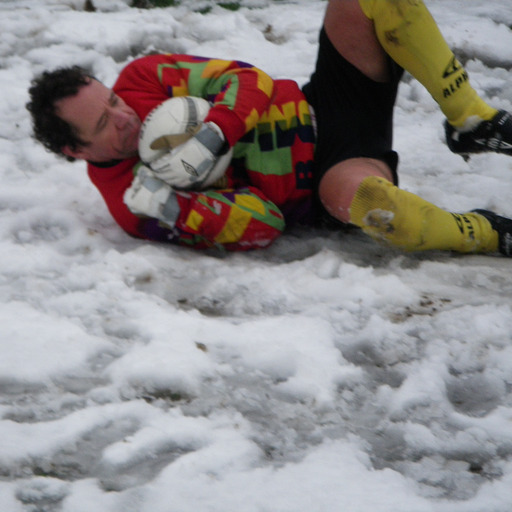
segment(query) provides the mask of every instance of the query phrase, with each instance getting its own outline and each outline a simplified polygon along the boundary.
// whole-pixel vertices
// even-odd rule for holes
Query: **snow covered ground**
[[[509,512],[512,503],[512,263],[505,258],[438,253],[406,255],[378,246],[361,235],[306,230],[286,234],[268,250],[246,254],[206,254],[129,239],[114,223],[80,163],[71,164],[48,153],[31,139],[30,121],[24,107],[31,78],[45,69],[75,63],[92,67],[96,75],[110,85],[127,61],[147,51],[171,51],[248,60],[277,77],[291,77],[304,84],[314,65],[317,36],[326,2],[316,0],[270,3],[264,0],[234,12],[216,7],[206,15],[192,12],[201,2],[190,0],[185,7],[141,11],[128,8],[128,0],[94,0],[98,12],[83,12],[83,0],[1,0],[0,11],[0,511],[13,512]],[[401,185],[454,212],[482,206],[512,215],[512,159],[495,155],[476,156],[467,163],[449,152],[442,141],[442,115],[418,82],[405,78],[396,112],[396,148],[401,152]],[[448,40],[466,64],[475,87],[498,108],[512,109],[512,5],[504,0],[431,0],[427,2]]]

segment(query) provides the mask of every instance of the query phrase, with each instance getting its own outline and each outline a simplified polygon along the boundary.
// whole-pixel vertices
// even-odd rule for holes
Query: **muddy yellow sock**
[[[429,92],[438,104],[450,123],[455,127],[470,128],[472,121],[489,120],[498,112],[480,98],[469,82],[467,73],[451,51],[430,13],[421,0],[358,0],[366,16],[372,20],[380,43],[391,58],[418,80]]]
[[[363,180],[357,191],[350,208],[350,221],[376,240],[407,251],[440,250],[450,250],[463,253],[494,252],[498,250],[498,233],[494,231],[486,218],[476,213],[455,214],[446,211],[426,201],[414,194],[398,188],[385,179],[372,176]]]

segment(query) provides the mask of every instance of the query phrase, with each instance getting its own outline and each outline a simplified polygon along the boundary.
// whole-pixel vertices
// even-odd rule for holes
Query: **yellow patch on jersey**
[[[244,233],[252,218],[251,213],[235,206],[231,208],[231,209],[227,220],[222,230],[215,238],[215,242],[220,244],[233,243],[238,241],[243,237]]]
[[[261,215],[265,215],[266,211],[265,205],[262,200],[254,196],[250,195],[237,195],[235,200],[236,204],[243,208],[257,213]]]
[[[204,219],[204,217],[194,210],[192,210],[188,216],[187,218],[186,225],[191,229],[197,232],[198,232]]]

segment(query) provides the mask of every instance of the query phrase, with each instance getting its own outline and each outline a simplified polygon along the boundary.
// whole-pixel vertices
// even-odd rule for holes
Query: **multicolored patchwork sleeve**
[[[239,189],[211,190],[203,192],[177,193],[180,212],[174,226],[169,226],[153,218],[138,217],[134,236],[199,249],[216,248],[229,251],[245,251],[268,247],[284,230],[285,224],[282,213],[256,189],[248,187]]]
[[[270,103],[274,88],[274,81],[262,70],[243,62],[208,58],[186,55],[170,54],[148,56],[135,60],[124,69],[114,87],[115,92],[119,95],[144,119],[153,108],[169,97],[190,95],[207,99],[213,105],[205,121],[215,122],[222,130],[231,146],[255,126],[259,118]]]
[[[134,215],[128,208],[122,199],[133,178],[132,168],[137,166],[136,159],[122,161],[114,166],[102,168],[89,164],[88,169],[89,176],[102,195],[115,221],[130,235],[139,238],[176,244],[198,249],[215,247],[230,251],[242,251],[263,248],[271,244],[286,227],[282,212],[256,188],[244,186],[227,189],[213,189],[202,192],[176,192],[180,212],[173,227],[152,218]]]
[[[232,251],[242,251],[268,247],[284,230],[285,224],[283,216],[279,209],[258,190],[251,187],[236,189],[210,190],[202,192],[186,193],[178,193],[178,201],[182,210],[174,228],[177,243],[191,247],[201,249],[211,247],[220,247]]]

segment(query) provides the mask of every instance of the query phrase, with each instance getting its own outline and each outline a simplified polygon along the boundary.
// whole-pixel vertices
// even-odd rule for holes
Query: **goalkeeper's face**
[[[77,148],[64,147],[61,151],[68,156],[93,162],[107,162],[113,160],[130,158],[137,155],[139,134],[141,122],[134,110],[110,89],[92,78],[87,85],[81,87],[76,95],[63,98],[56,103],[56,109],[58,116],[72,126],[79,138],[84,144]]]

